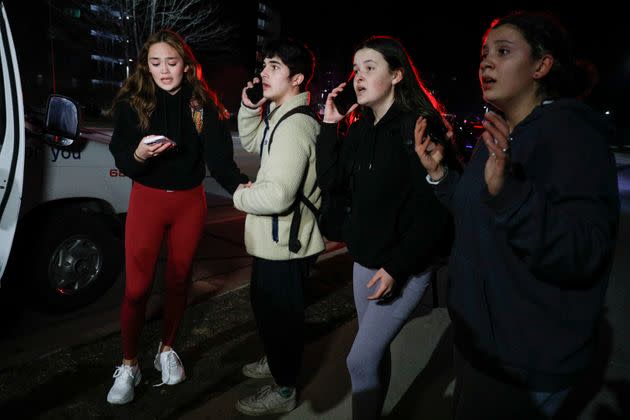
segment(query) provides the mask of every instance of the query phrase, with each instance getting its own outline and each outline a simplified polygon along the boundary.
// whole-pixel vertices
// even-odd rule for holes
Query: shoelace
[[[131,377],[134,378],[134,376],[132,368],[128,368],[123,366],[118,366],[115,371],[113,375],[113,378],[117,378],[123,374],[124,373],[125,373]]]
[[[175,351],[171,350],[170,349],[167,353],[167,361],[169,369],[168,370],[168,375],[167,382],[169,378],[170,380],[170,372],[171,368],[174,368],[182,364],[181,360]],[[159,384],[153,385],[153,387],[159,387],[165,384],[164,380]]]
[[[118,366],[114,372],[114,375],[111,377],[117,380],[118,380],[119,377],[124,374],[130,377],[132,381],[133,380],[137,379],[136,378],[133,372],[133,368],[125,366]]]
[[[275,393],[277,394],[284,399],[288,398],[286,397],[279,392],[280,391],[280,387],[268,385],[267,385],[258,390],[253,399],[255,401],[260,401],[265,399],[271,394]]]
[[[123,368],[121,367],[117,367],[113,375],[113,378],[117,378],[118,377],[122,374],[123,370]]]
[[[255,395],[255,400],[262,400],[266,398],[272,391],[272,387],[270,385],[266,385],[261,388]]]
[[[177,354],[177,353],[171,350],[167,356],[169,367],[177,367],[177,366],[182,364],[181,360]]]

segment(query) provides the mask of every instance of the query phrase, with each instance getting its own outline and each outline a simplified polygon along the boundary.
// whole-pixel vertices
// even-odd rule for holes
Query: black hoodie
[[[198,186],[204,180],[207,164],[211,174],[228,192],[233,193],[238,184],[248,182],[247,177],[240,172],[233,159],[233,146],[229,131],[223,122],[219,120],[216,108],[208,107],[204,109],[202,134],[198,135],[192,119],[190,104],[192,96],[192,87],[185,82],[179,91],[173,95],[156,87],[156,107],[151,116],[149,128],[144,131],[139,127],[139,118],[128,102],[119,103],[115,111],[115,127],[109,148],[115,160],[116,165],[125,175],[146,186],[160,189],[183,190]],[[167,151],[161,155],[142,163],[135,160],[133,154],[142,138],[151,134],[164,135],[177,143],[177,147]]]
[[[374,269],[384,268],[397,282],[404,281],[411,275],[427,269],[450,243],[450,230],[451,218],[446,209],[441,205],[424,180],[426,173],[414,151],[413,132],[416,116],[402,111],[395,103],[374,126],[374,118],[370,113],[352,125],[345,139],[337,139],[337,124],[323,124],[317,143],[317,171],[319,186],[325,191],[338,191],[349,190],[352,208],[349,221],[344,232],[344,239],[354,260],[363,266]]]
[[[456,345],[470,362],[536,390],[549,391],[569,387],[578,374],[587,367],[594,348],[594,332],[601,313],[612,261],[619,216],[619,202],[614,158],[608,147],[611,131],[602,118],[587,106],[575,100],[564,99],[538,106],[511,133],[511,171],[500,193],[494,197],[489,196],[484,179],[484,169],[488,156],[487,148],[481,141],[463,175],[451,172],[435,190],[443,202],[452,209],[455,220],[455,238],[449,265],[450,282],[448,305],[455,327]]]

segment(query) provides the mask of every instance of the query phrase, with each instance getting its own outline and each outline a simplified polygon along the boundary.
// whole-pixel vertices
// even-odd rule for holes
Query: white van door
[[[4,273],[12,246],[20,207],[22,193],[24,166],[25,132],[21,85],[15,49],[5,9],[3,4],[0,0],[0,84],[2,88],[0,95],[0,280]]]

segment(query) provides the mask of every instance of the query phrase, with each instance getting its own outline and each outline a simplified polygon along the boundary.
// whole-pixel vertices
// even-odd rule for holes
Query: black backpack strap
[[[301,214],[300,209],[299,202],[302,202],[306,207],[310,209],[315,216],[316,222],[319,216],[319,211],[311,201],[306,198],[300,190],[293,205],[293,215],[292,217],[289,235],[289,250],[294,253],[297,253],[301,247],[301,244],[298,238],[298,232],[301,222]]]
[[[310,200],[303,195],[301,191],[300,191],[297,196],[298,200],[308,208],[311,210],[311,211],[316,217],[319,216],[320,211],[319,210]]]
[[[289,237],[289,250],[294,253],[297,253],[301,248],[301,244],[298,238],[298,232],[301,222],[301,215],[299,203],[301,202],[307,206],[313,213],[317,217],[319,213],[318,209],[303,194],[303,187],[305,180],[304,176],[300,185],[295,201],[292,205],[293,210],[293,214],[291,222]],[[283,121],[292,115],[300,113],[308,115],[319,122],[319,119],[316,113],[307,105],[302,105],[290,110],[279,119],[272,130],[268,140],[268,153],[270,153],[270,149],[275,131],[282,121]]]

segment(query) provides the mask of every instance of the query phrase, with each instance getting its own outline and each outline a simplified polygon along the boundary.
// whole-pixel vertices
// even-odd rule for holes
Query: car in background
[[[467,164],[471,157],[478,140],[484,130],[481,123],[482,119],[482,115],[477,115],[473,113],[466,113],[456,114],[450,113],[443,116],[450,123],[454,133],[454,142],[456,150],[461,158],[463,164]]]

